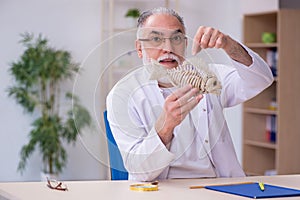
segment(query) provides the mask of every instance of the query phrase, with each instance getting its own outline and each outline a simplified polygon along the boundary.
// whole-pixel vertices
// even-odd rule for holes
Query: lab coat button
[[[206,112],[206,109],[205,108],[201,109],[204,111],[202,112]]]
[[[208,143],[208,140],[206,138],[205,143]]]

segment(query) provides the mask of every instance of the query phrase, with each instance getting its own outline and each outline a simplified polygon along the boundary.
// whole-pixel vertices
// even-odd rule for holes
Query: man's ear
[[[142,50],[142,46],[140,41],[138,40],[136,40],[135,43],[136,50],[139,58],[142,58],[143,57]]]

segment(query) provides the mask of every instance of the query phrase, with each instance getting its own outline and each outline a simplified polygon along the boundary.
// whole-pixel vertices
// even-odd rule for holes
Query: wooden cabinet
[[[268,173],[270,169],[277,174],[287,174],[300,173],[300,75],[300,10],[284,9],[276,11],[263,13],[249,14],[244,16],[244,43],[267,60],[268,52],[273,51],[277,51],[277,75],[272,85],[257,96],[244,103],[243,108],[243,167],[247,175],[262,175]],[[276,123],[276,141],[270,141],[266,133],[267,125],[267,117],[272,116]],[[262,42],[262,32],[269,32],[276,33],[277,38],[276,42],[267,44]],[[277,110],[269,109],[271,101],[276,99],[277,105]]]

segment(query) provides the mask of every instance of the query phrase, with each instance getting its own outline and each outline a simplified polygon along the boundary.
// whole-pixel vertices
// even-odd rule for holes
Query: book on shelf
[[[269,66],[270,66],[273,76],[276,77],[277,75],[277,64],[278,56],[277,49],[268,49],[266,53],[266,61]]]
[[[278,175],[278,174],[276,169],[268,169],[267,171],[266,169],[264,175],[267,176],[271,176]]]
[[[276,119],[276,115],[269,115],[267,116],[266,117],[266,135],[267,141],[274,143],[276,143],[277,126]]]

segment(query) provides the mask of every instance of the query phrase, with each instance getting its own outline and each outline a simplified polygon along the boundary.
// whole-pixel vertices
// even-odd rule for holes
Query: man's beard
[[[156,60],[159,61],[166,58],[170,57],[175,60],[176,60],[178,64],[181,64],[181,62],[179,58],[179,57],[174,54],[166,53],[168,54],[165,54],[161,56]],[[143,58],[142,56],[143,64],[146,65],[151,65],[151,59],[147,54],[145,50],[142,50],[142,54]],[[163,85],[172,85],[172,84],[169,79],[169,78],[165,76],[160,78],[157,81]]]

